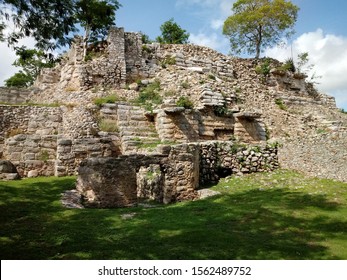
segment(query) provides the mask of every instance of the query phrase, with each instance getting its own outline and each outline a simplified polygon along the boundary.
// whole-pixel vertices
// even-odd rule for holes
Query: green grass
[[[61,192],[74,188],[75,177],[29,179],[13,182],[0,182],[0,259],[347,259],[347,184],[328,180],[311,179],[294,172],[280,170],[270,174],[257,174],[222,181],[212,188],[223,193],[218,196],[200,201],[179,203],[165,206],[159,205],[153,208],[142,207],[118,209],[64,209],[59,202]],[[131,214],[129,220],[121,217],[125,214]]]

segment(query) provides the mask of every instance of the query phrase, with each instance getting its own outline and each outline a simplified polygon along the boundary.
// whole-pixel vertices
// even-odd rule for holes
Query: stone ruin
[[[82,41],[78,36],[71,48],[58,65],[50,69],[43,69],[32,90],[0,89],[0,100],[4,105],[0,105],[0,159],[11,162],[21,177],[78,175],[77,189],[89,207],[120,207],[133,205],[140,199],[152,199],[165,203],[196,198],[199,186],[229,175],[273,170],[279,166],[276,147],[265,142],[270,138],[283,139],[289,136],[303,138],[302,131],[306,133],[312,132],[320,126],[318,122],[307,124],[305,119],[278,109],[274,100],[280,100],[290,108],[310,111],[314,108],[326,113],[322,121],[329,115],[335,117],[336,106],[333,98],[323,94],[310,92],[304,76],[274,70],[265,84],[255,71],[256,61],[225,56],[205,47],[190,45],[176,45],[142,44],[141,34],[124,32],[123,28],[112,28],[106,41],[92,46],[88,49],[91,55],[84,59]],[[161,104],[139,104],[134,102],[143,89],[157,83]],[[115,96],[113,103],[94,105],[94,99],[110,96]],[[188,108],[177,105],[181,96],[193,104]],[[343,130],[343,120],[333,123],[339,133]],[[25,102],[38,103],[42,105],[26,105]],[[6,179],[12,176],[0,175]]]

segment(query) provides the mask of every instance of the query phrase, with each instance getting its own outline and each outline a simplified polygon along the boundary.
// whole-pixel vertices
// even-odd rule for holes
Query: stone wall
[[[0,87],[0,103],[13,104],[20,104],[25,103],[29,101],[29,96],[31,92],[32,91],[28,89],[16,88],[12,88]]]
[[[63,176],[76,175],[80,164],[84,160],[89,158],[106,157],[115,157],[119,155],[119,151],[115,145],[113,137],[105,135],[104,137],[96,138],[91,137],[75,139],[66,138],[62,138],[58,139],[57,144],[57,148],[55,170],[54,176]]]
[[[27,106],[14,106],[0,105],[0,114],[1,118],[0,123],[0,137],[9,137],[13,136],[17,134],[27,134],[50,135],[57,135],[62,127],[62,110],[58,107],[49,107]]]
[[[200,182],[202,185],[207,184],[212,182],[216,183],[221,178],[234,174],[238,175],[257,172],[265,172],[272,171],[278,168],[279,166],[277,155],[277,145],[269,145],[265,144],[259,145],[241,145],[233,142],[217,141],[211,142],[203,142],[199,144],[200,148]]]
[[[188,45],[186,44],[180,45],[162,44],[164,45],[156,44],[148,44],[144,46],[143,57],[144,57],[143,64],[143,76],[152,76],[156,71],[158,64],[175,64],[176,66],[202,72],[214,74],[219,77],[227,81],[231,81],[235,78],[233,69],[232,58],[221,54],[211,49],[195,45]]]
[[[77,189],[82,196],[87,207],[99,207],[101,208],[134,206],[140,199],[153,199],[159,202],[166,203],[177,201],[195,199],[197,195],[197,188],[205,183],[216,182],[219,178],[234,174],[248,173],[273,170],[278,168],[277,151],[276,146],[249,147],[237,145],[231,142],[205,142],[199,143],[182,144],[173,146],[161,146],[161,154],[148,156],[138,155],[121,156],[117,158],[98,158],[82,161],[78,172]]]
[[[284,142],[279,151],[279,160],[282,168],[297,170],[309,175],[316,177],[334,179],[347,182],[347,132],[337,132],[335,133],[326,133],[312,137],[308,137]]]
[[[34,135],[18,134],[18,135],[8,138],[4,141],[3,158],[10,160],[16,167],[21,177],[53,176],[54,174],[57,143],[57,135],[40,135],[36,134]]]

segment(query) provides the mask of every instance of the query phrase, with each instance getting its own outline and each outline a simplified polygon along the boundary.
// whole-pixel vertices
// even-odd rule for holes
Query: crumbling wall
[[[117,158],[101,158],[89,159],[82,162],[78,172],[77,189],[83,197],[86,206],[103,208],[112,207],[123,207],[132,206],[142,199],[153,199],[159,202],[167,203],[184,200],[191,200],[197,197],[197,189],[200,185],[211,182],[216,182],[220,178],[227,175],[265,171],[273,170],[278,167],[277,150],[275,146],[254,147],[238,146],[231,142],[207,142],[203,143],[193,143],[162,147],[165,153],[150,156],[138,155],[121,156]]]
[[[231,81],[235,79],[233,69],[232,58],[221,54],[209,48],[195,45],[183,44],[179,45],[165,44],[160,45],[158,44],[147,44],[143,49],[143,74],[150,77],[156,72],[157,64],[174,64],[179,67],[186,68],[205,73],[211,73],[227,81]]]
[[[58,134],[62,124],[62,110],[58,107],[49,107],[27,106],[14,106],[0,105],[0,113],[1,117],[0,124],[0,137],[9,137],[13,136],[17,134],[27,134],[50,135],[54,135]]]
[[[21,104],[25,103],[29,101],[29,96],[31,92],[32,91],[28,89],[16,88],[12,88],[0,87],[0,103],[13,104]]]

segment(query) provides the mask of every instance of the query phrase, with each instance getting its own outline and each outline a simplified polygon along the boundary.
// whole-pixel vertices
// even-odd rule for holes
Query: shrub
[[[164,68],[166,68],[167,65],[174,65],[176,64],[176,60],[175,57],[167,56],[161,61],[161,66]]]
[[[270,74],[271,67],[270,64],[270,60],[266,58],[262,64],[257,66],[255,70],[257,74],[262,75],[262,80],[264,84],[266,82],[268,77]]]
[[[184,107],[186,109],[191,109],[193,108],[193,104],[189,99],[188,97],[181,96],[177,102],[176,103],[177,106],[180,107]]]
[[[208,77],[208,78],[212,80],[216,80],[216,78],[213,74],[209,74]]]
[[[159,80],[155,80],[154,82],[148,85],[144,88],[143,88],[139,94],[138,98],[134,101],[136,101],[136,103],[145,104],[149,102],[150,103],[157,104],[161,104],[162,102],[162,98],[159,93],[161,89]]]
[[[286,110],[287,108],[283,102],[284,101],[280,98],[279,98],[275,100],[275,102],[281,110]]]
[[[226,105],[226,104],[219,106],[215,106],[213,107],[214,111],[214,113],[217,117],[218,116],[222,117],[227,115],[229,111]]]
[[[294,73],[296,72],[296,69],[293,58],[290,58],[286,60],[283,66],[284,66],[284,69],[290,71]]]

